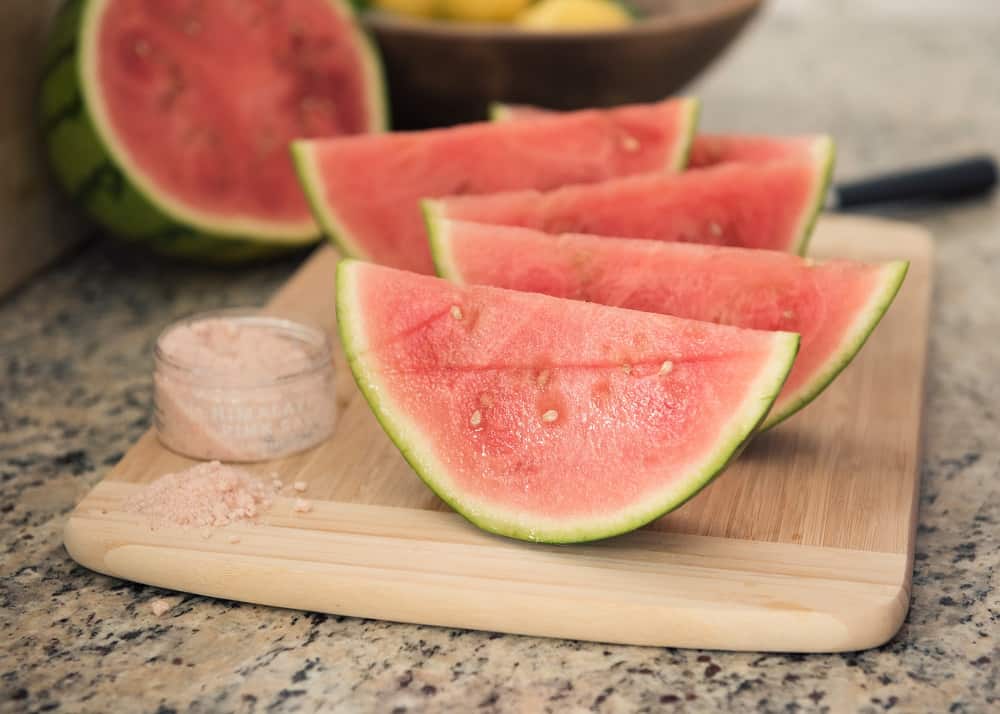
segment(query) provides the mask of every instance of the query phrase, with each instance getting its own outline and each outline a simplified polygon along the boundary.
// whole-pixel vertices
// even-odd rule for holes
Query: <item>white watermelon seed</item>
[[[472,414],[470,418],[470,424],[474,427],[479,426],[482,420],[482,416],[480,410],[475,410]]]
[[[544,389],[549,381],[549,370],[544,370],[540,372],[537,378],[537,382],[539,387]]]
[[[709,230],[712,235],[717,237],[722,235],[722,229],[720,225],[714,221],[709,224]]]
[[[549,423],[553,422],[557,420],[559,416],[557,410],[551,409],[542,414],[542,420]]]
[[[453,305],[450,309],[450,316],[456,320],[463,320],[463,314],[461,309],[458,305]]]
[[[622,146],[625,151],[630,152],[636,152],[640,147],[640,142],[635,138],[627,134],[622,140]]]
[[[794,312],[790,310],[785,310],[782,314],[785,319],[790,319],[794,316]]]
[[[659,375],[666,375],[670,373],[673,369],[673,365],[671,361],[667,360],[661,364],[659,371]]]
[[[626,363],[621,366],[622,370],[626,375],[630,375],[631,373],[632,368],[630,364]]]

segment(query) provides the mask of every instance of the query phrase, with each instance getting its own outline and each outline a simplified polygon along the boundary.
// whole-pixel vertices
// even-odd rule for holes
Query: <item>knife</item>
[[[991,192],[997,182],[997,164],[991,155],[977,155],[958,160],[897,171],[853,181],[837,183],[831,189],[827,198],[826,207],[831,210],[843,211],[880,204],[891,204],[918,201],[947,201],[983,195]]]

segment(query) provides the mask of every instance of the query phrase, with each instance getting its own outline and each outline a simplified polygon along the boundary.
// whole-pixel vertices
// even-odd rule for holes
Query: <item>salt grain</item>
[[[463,314],[461,309],[458,305],[453,305],[450,309],[450,316],[456,320],[463,320]]]
[[[636,138],[626,135],[622,140],[622,146],[624,150],[631,153],[637,151],[640,147],[640,142]]]
[[[236,544],[240,543],[240,537],[235,535],[233,535],[229,537],[228,542],[231,544]]]
[[[293,510],[298,513],[307,513],[312,510],[312,506],[310,502],[306,500],[302,499],[296,499],[294,505]]]
[[[673,369],[673,365],[671,361],[667,360],[662,363],[659,370],[659,375],[666,375],[670,373]]]
[[[482,418],[481,412],[479,410],[475,410],[472,414],[470,418],[470,424],[474,427],[479,426],[481,422]]]
[[[170,610],[172,607],[171,603],[163,599],[156,599],[149,604],[152,612],[156,617],[160,617]]]
[[[548,410],[542,414],[542,420],[549,423],[556,421],[558,418],[558,412],[555,410]]]
[[[718,223],[712,222],[709,225],[709,230],[712,235],[717,237],[721,236],[723,232],[721,227]]]
[[[233,522],[251,520],[260,512],[269,508],[276,494],[275,488],[255,478],[244,470],[213,461],[198,464],[183,471],[164,475],[125,501],[123,510],[146,516],[156,525],[172,525],[194,528],[206,528],[223,526]]]
[[[294,490],[301,493],[306,491],[308,487],[307,483],[303,481],[294,481],[293,486]]]

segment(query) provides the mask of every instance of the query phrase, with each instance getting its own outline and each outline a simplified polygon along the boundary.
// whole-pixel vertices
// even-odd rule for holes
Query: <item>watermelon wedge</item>
[[[826,191],[832,159],[832,144],[823,142],[810,159],[750,164],[732,163],[680,174],[648,174],[585,185],[567,186],[550,192],[524,191],[481,196],[458,196],[423,201],[426,220],[431,233],[442,219],[450,219],[533,228],[549,233],[586,233],[674,242],[690,242],[803,253]]]
[[[812,401],[853,359],[892,302],[907,272],[907,261],[868,264],[848,261],[816,262],[780,252],[567,234],[554,236],[528,229],[442,220],[431,236],[432,251],[440,275],[458,284],[482,284],[753,329],[797,332],[801,337],[800,349],[792,370],[761,428],[773,427]]]
[[[414,271],[433,272],[419,205],[420,198],[457,194],[477,194],[527,188],[546,189],[573,183],[587,183],[631,174],[683,169],[697,118],[698,103],[691,99],[678,99],[651,105],[636,106],[614,112],[582,111],[508,124],[483,123],[428,131],[295,142],[293,149],[302,182],[319,222],[344,254]]]
[[[337,277],[337,314],[341,338],[354,378],[385,431],[425,483],[464,517],[485,530],[519,539],[546,542],[580,542],[630,531],[681,505],[714,478],[737,453],[766,414],[787,375],[798,346],[797,334],[753,331],[485,286],[460,287],[443,280],[358,261],[341,261]]]
[[[807,158],[822,149],[822,143],[830,141],[830,137],[823,135],[784,136],[710,134],[698,134],[693,138],[687,168],[702,168],[728,162],[759,163],[769,161]],[[556,112],[531,106],[493,103],[489,111],[491,120],[503,122],[535,118]]]
[[[320,235],[286,149],[291,138],[372,132],[386,127],[382,75],[375,55],[345,0],[250,0],[246,2],[150,2],[146,0],[69,0],[61,11],[52,32],[40,102],[48,157],[57,177],[87,212],[112,233],[164,253],[220,260],[236,260],[281,251],[317,240]]]

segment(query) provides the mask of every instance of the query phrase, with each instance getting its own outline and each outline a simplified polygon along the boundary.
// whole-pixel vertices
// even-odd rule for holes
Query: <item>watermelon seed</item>
[[[640,147],[640,142],[635,138],[627,134],[622,140],[622,146],[625,151],[630,152],[636,152]]]
[[[632,368],[630,364],[626,363],[621,365],[621,367],[624,374],[629,375],[631,374]]]
[[[667,360],[661,364],[658,374],[662,376],[670,373],[673,369],[673,365],[671,361]]]
[[[470,424],[474,427],[479,426],[482,420],[482,416],[480,410],[475,410],[472,414],[470,418]]]
[[[543,389],[545,388],[549,380],[550,375],[548,370],[544,370],[539,373],[537,378],[537,382],[539,387]]]
[[[709,225],[709,230],[712,235],[717,237],[722,235],[722,228],[718,223],[712,222]]]
[[[785,319],[790,319],[794,317],[794,312],[790,310],[785,310],[782,314]]]
[[[463,320],[463,314],[461,309],[458,305],[453,305],[450,309],[450,316],[456,320]]]
[[[146,56],[150,54],[151,48],[149,42],[141,39],[136,42],[134,48],[135,53],[140,56]]]
[[[558,418],[558,413],[555,409],[550,409],[542,414],[542,420],[548,423],[555,422]]]

